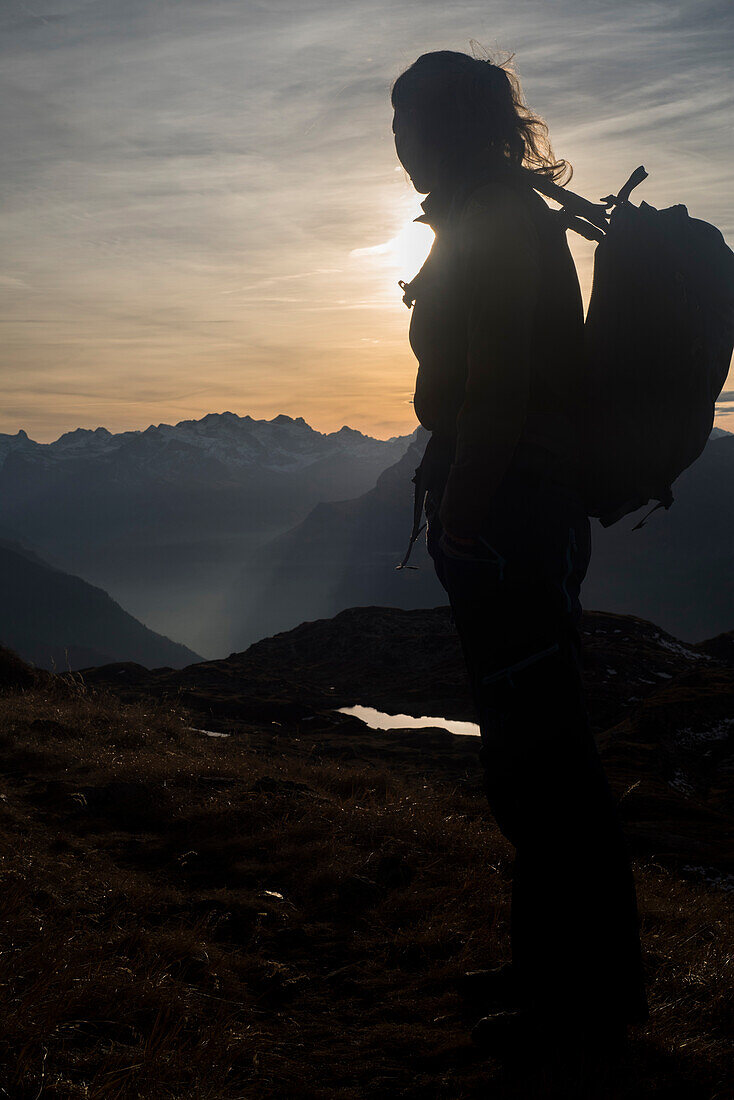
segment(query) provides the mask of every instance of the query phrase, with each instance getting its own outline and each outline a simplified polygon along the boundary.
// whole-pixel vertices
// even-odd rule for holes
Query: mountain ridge
[[[12,452],[45,463],[61,463],[91,455],[109,457],[139,440],[154,441],[159,445],[183,443],[202,451],[219,460],[240,466],[253,465],[276,470],[302,467],[326,456],[341,452],[359,456],[371,453],[375,447],[407,443],[415,432],[380,440],[345,425],[335,432],[323,433],[312,428],[303,417],[294,418],[282,413],[267,421],[226,411],[221,413],[208,413],[198,419],[186,419],[173,424],[162,422],[144,428],[113,433],[101,425],[95,429],[77,428],[66,432],[50,443],[37,443],[21,428],[16,435],[0,434],[0,466]],[[267,454],[281,457],[270,461],[257,461]]]
[[[119,605],[107,592],[45,561],[37,554],[14,541],[0,539],[0,642],[40,668],[77,668],[93,663],[108,663],[110,659],[128,659],[154,665],[162,661],[173,668],[201,659],[193,650],[151,630]]]

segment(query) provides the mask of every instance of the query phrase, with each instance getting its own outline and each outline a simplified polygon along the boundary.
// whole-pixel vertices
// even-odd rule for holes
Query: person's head
[[[390,98],[395,112],[393,127],[398,157],[410,176],[417,191],[425,193],[439,186],[452,185],[496,164],[523,165],[559,181],[570,178],[571,171],[566,162],[554,160],[545,122],[526,108],[517,76],[501,66],[457,51],[436,51],[422,55],[396,79]]]

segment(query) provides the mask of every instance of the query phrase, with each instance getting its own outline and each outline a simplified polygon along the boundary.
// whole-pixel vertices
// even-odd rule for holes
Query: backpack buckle
[[[412,283],[407,283],[403,280],[398,280],[398,285],[404,292],[402,300],[406,307],[410,309],[415,301],[415,295],[411,294],[411,289]]]

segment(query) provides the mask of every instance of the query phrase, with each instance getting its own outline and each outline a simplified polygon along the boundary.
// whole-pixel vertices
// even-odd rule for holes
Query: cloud
[[[0,9],[0,138],[5,156],[0,234],[8,290],[2,321],[19,320],[18,330],[7,324],[0,366],[9,382],[20,379],[34,398],[38,427],[58,420],[53,387],[71,373],[113,410],[124,377],[133,406],[146,373],[154,375],[161,394],[201,390],[199,412],[220,396],[243,412],[278,413],[283,399],[271,380],[297,380],[298,413],[325,430],[355,419],[409,431],[415,422],[401,399],[416,375],[396,279],[409,254],[396,246],[420,202],[396,166],[388,91],[397,74],[424,51],[441,48],[469,49],[469,39],[514,52],[529,102],[548,119],[556,150],[575,164],[574,188],[595,199],[620,185],[639,162],[651,173],[638,195],[657,207],[685,201],[692,213],[734,234],[731,145],[723,140],[732,112],[730,6],[713,0],[622,3],[600,0],[485,1],[389,0],[305,0],[296,7],[285,0],[175,0],[23,0]],[[574,241],[573,247],[588,294],[592,249]],[[360,380],[354,406],[339,396],[344,373]],[[0,430],[37,429],[5,409]],[[66,427],[76,426],[71,402]]]

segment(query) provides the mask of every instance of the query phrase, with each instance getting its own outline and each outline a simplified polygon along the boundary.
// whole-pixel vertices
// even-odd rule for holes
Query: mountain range
[[[204,471],[207,458],[231,470],[256,469],[289,472],[304,469],[331,458],[367,460],[381,454],[385,443],[400,446],[410,437],[393,437],[386,441],[375,439],[345,425],[338,431],[326,434],[317,432],[301,417],[295,419],[281,413],[269,421],[225,412],[208,414],[198,420],[182,421],[175,425],[161,424],[113,434],[102,426],[92,430],[80,428],[67,432],[49,444],[36,443],[21,428],[16,435],[0,434],[0,468],[11,455],[49,470],[63,467],[79,460],[117,458],[119,470],[138,471],[149,467],[159,478],[180,478],[182,457],[192,460],[195,453]]]
[[[300,417],[278,416],[269,421],[223,413],[137,432],[74,431],[49,444],[37,444],[24,433],[0,437],[0,539],[25,561],[7,566],[8,586],[17,571],[25,578],[34,553],[48,585],[51,573],[91,585],[124,615],[154,635],[185,641],[184,653],[217,656],[244,649],[256,640],[353,606],[382,605],[411,609],[434,606],[446,600],[421,537],[415,545],[409,571],[394,569],[404,554],[412,521],[413,475],[429,434],[421,426],[411,435],[378,441],[346,427],[328,435],[316,432]],[[734,518],[728,505],[734,490],[734,436],[715,429],[702,455],[674,484],[675,503],[669,512],[657,511],[640,530],[633,530],[637,514],[606,530],[592,520],[593,556],[582,594],[584,606],[648,617],[679,636],[693,641],[729,629],[734,618]],[[4,614],[5,641],[40,663],[59,662],[59,646],[72,640],[73,666],[101,658],[137,659],[126,627],[115,648],[109,615],[106,637],[82,633],[72,603],[50,598],[56,610],[54,623],[29,637],[21,605],[8,598]],[[163,658],[156,642],[144,663],[186,664],[181,652]],[[57,611],[66,605],[69,619],[61,625]]]
[[[232,590],[247,554],[254,546],[295,525],[319,502],[356,497],[373,487],[379,474],[401,457],[413,436],[378,440],[346,426],[328,435],[315,431],[301,418],[279,415],[268,421],[227,412],[174,424],[112,434],[104,428],[68,432],[52,443],[38,444],[21,431],[14,435],[0,435],[0,526],[3,536],[26,545],[51,564],[101,587],[130,612],[160,632],[181,639],[198,652],[222,652],[221,616],[226,616]]]

